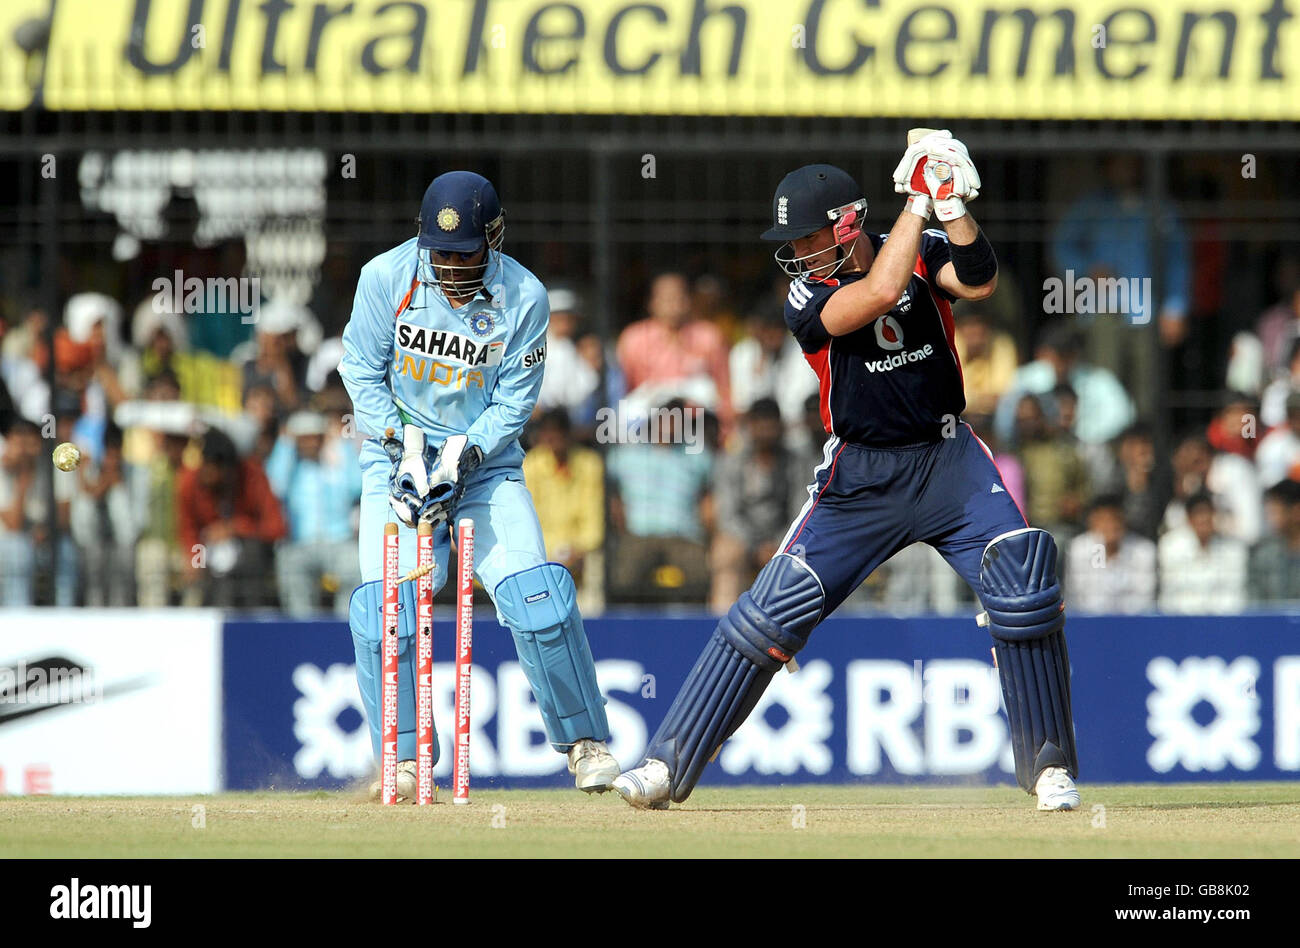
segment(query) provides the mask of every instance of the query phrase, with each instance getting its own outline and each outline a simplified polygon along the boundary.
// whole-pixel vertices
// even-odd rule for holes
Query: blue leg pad
[[[749,591],[745,592],[718,625],[650,743],[645,756],[663,761],[671,772],[671,800],[681,803],[689,796],[707,763],[750,714],[774,675],[806,644],[808,635],[821,618],[825,599],[819,579],[801,560],[781,553],[763,567]]]
[[[383,592],[381,579],[362,584],[355,589],[350,600],[349,621],[354,643],[358,684],[377,762],[381,760],[382,632]],[[399,623],[398,760],[414,760],[416,756],[415,647],[415,582],[399,585]],[[433,735],[433,761],[438,762],[440,751],[436,722]]]
[[[1057,549],[1052,536],[1044,530],[1029,528],[996,538],[986,547],[981,564],[981,595],[988,617],[1008,716],[1019,785],[1031,794],[1041,771],[1050,766],[1064,767],[1073,777],[1079,774],[1070,696],[1070,667],[1064,632],[1064,606],[1056,573]]]
[[[580,739],[608,740],[609,733],[604,700],[598,687],[592,655],[576,604],[576,590],[570,572],[560,564],[547,563],[508,576],[497,585],[492,598],[512,632],[520,662],[536,698],[551,745],[562,753]]]

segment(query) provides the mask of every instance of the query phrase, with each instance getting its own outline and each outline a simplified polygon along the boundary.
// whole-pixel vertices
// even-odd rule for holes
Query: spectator
[[[1247,546],[1239,541],[1219,535],[1216,530],[1213,500],[1208,493],[1199,492],[1185,502],[1187,524],[1166,533],[1159,541],[1158,556],[1160,575],[1159,606],[1165,612],[1191,614],[1226,614],[1241,611],[1246,601]]]
[[[1300,258],[1290,253],[1279,260],[1274,276],[1274,284],[1279,300],[1259,316],[1256,326],[1256,333],[1263,347],[1264,370],[1267,376],[1285,373],[1292,360],[1295,346],[1300,340]]]
[[[279,434],[280,404],[273,386],[266,381],[259,381],[245,389],[243,419],[252,435],[251,444],[246,443],[245,447],[250,447],[252,455],[264,464],[273,449]]]
[[[1162,465],[1157,465],[1153,437],[1150,426],[1138,421],[1127,428],[1118,438],[1116,452],[1118,465],[1106,487],[1106,492],[1120,496],[1126,522],[1133,530],[1148,539],[1155,540],[1171,493],[1167,469]]]
[[[49,410],[50,391],[44,376],[49,364],[50,353],[45,340],[47,317],[43,309],[33,307],[28,310],[21,323],[7,331],[0,346],[0,378],[11,394],[17,415],[38,423]]]
[[[1211,420],[1207,429],[1207,440],[1215,451],[1238,455],[1252,461],[1258,442],[1258,430],[1259,421],[1254,402],[1249,396],[1239,393],[1229,393],[1226,397],[1222,408]]]
[[[741,321],[729,305],[732,296],[725,282],[715,275],[706,273],[696,279],[691,288],[691,312],[694,320],[707,322],[717,327],[728,345],[733,344],[741,338],[742,331]]]
[[[1122,501],[1114,495],[1102,495],[1092,501],[1087,518],[1088,530],[1073,539],[1068,545],[1066,594],[1073,609],[1087,613],[1137,613],[1153,608],[1156,601],[1156,577],[1157,551],[1155,543],[1130,531],[1124,521]]]
[[[81,583],[85,606],[127,606],[135,604],[135,584],[133,570],[138,531],[137,514],[126,478],[123,457],[123,437],[121,429],[110,421],[105,428],[101,455],[85,457],[77,470],[78,490],[72,495],[70,503],[70,525],[72,538],[77,545],[82,569]]]
[[[1017,435],[1018,453],[1025,473],[1026,514],[1030,522],[1056,535],[1063,542],[1080,530],[1084,507],[1088,496],[1088,472],[1073,436],[1067,432],[1055,431],[1048,425],[1039,399],[1032,395],[1024,395],[1017,408]]]
[[[20,419],[14,422],[3,443],[3,452],[0,456],[0,606],[27,606],[33,603],[32,579],[35,554],[30,527],[45,515],[37,474],[41,451],[41,439],[38,427],[30,421]]]
[[[806,398],[819,392],[817,376],[806,361],[798,343],[787,329],[784,319],[784,303],[769,302],[750,315],[746,321],[747,335],[734,345],[729,356],[729,372],[734,410],[738,413],[747,412],[756,401],[763,398],[776,399],[782,416],[791,419],[798,417]]]
[[[1300,475],[1300,392],[1291,392],[1286,401],[1286,423],[1274,429],[1261,439],[1255,457],[1261,487],[1268,488],[1282,480]]]
[[[1048,395],[1060,384],[1068,384],[1078,396],[1077,417],[1074,433],[1084,444],[1099,444],[1110,440],[1134,420],[1134,408],[1131,400],[1113,373],[1105,369],[1081,362],[1078,335],[1067,326],[1057,325],[1046,334],[1036,353],[1036,359],[1018,369],[1010,387],[998,402],[993,429],[1000,441],[1008,444],[1013,437],[1016,407],[1024,394]],[[1047,415],[1055,414],[1054,405],[1050,410],[1045,407]]]
[[[1249,570],[1251,597],[1256,604],[1265,605],[1293,603],[1300,598],[1300,483],[1289,479],[1277,483],[1270,492],[1277,500],[1282,514],[1279,532],[1264,539],[1252,548],[1249,561]]]
[[[189,346],[183,318],[170,311],[170,307],[160,306],[156,300],[150,298],[141,302],[135,309],[132,320],[132,340],[135,351],[131,367],[132,383],[127,387],[134,391],[142,391],[156,378],[164,374],[179,377],[181,362],[180,356]]]
[[[1096,315],[1088,329],[1090,361],[1117,374],[1129,390],[1151,395],[1149,380],[1155,377],[1152,349],[1143,344],[1137,333],[1154,321],[1165,346],[1178,345],[1185,336],[1190,281],[1189,248],[1185,231],[1170,203],[1160,206],[1159,239],[1155,240],[1149,197],[1143,187],[1141,159],[1135,154],[1114,154],[1104,161],[1105,185],[1100,189],[1081,197],[1067,212],[1055,232],[1051,252],[1060,270],[1072,272],[1074,278],[1148,280],[1159,262],[1162,276],[1163,298],[1158,302],[1144,297],[1136,307],[1130,298],[1129,313]],[[1142,408],[1148,412],[1156,406],[1144,403]]]
[[[610,590],[611,597],[623,601],[704,601],[709,585],[707,570],[706,541],[713,522],[712,499],[709,490],[712,462],[710,453],[698,442],[686,444],[686,412],[699,412],[674,399],[655,413],[660,436],[651,443],[641,441],[616,445],[608,454],[609,483],[615,492],[611,499],[611,521],[618,538]]]
[[[151,405],[148,414],[139,420],[139,427],[153,442],[135,492],[141,527],[135,553],[137,600],[140,607],[157,608],[171,605],[184,573],[184,564],[193,554],[188,548],[183,550],[178,530],[178,489],[194,415],[191,405],[175,401],[160,401]],[[187,605],[199,605],[197,586],[191,592]],[[156,379],[150,389],[159,386]]]
[[[598,416],[602,409],[614,409],[626,393],[625,379],[617,360],[609,353],[603,339],[595,333],[587,333],[577,340],[577,352],[583,363],[589,367],[597,381],[597,385],[587,397],[570,409],[570,419],[576,428],[575,437],[580,441],[591,443],[599,420]]]
[[[277,299],[262,306],[256,322],[255,353],[243,365],[243,391],[245,399],[252,388],[269,387],[274,396],[276,415],[282,418],[297,409],[301,392],[304,388],[308,356],[320,344],[320,326],[306,307]],[[241,353],[235,353],[231,359],[239,361]]]
[[[7,433],[18,416],[14,401],[5,382],[2,374],[0,374],[0,439]]]
[[[730,393],[727,344],[721,331],[710,322],[691,318],[691,299],[687,278],[680,273],[666,272],[654,277],[647,303],[648,317],[629,325],[620,336],[616,352],[626,378],[629,401],[635,404],[638,415],[648,415],[650,410],[672,397],[679,397],[716,412],[727,426],[730,419]]]
[[[1254,465],[1238,455],[1227,453],[1214,453],[1204,435],[1192,434],[1182,439],[1174,450],[1173,461],[1174,477],[1172,499],[1166,508],[1163,520],[1166,530],[1185,524],[1184,502],[1192,495],[1203,490],[1208,491],[1214,500],[1220,532],[1250,545],[1258,539],[1262,525],[1262,498]]]
[[[814,469],[825,460],[825,446],[828,441],[828,434],[821,413],[820,393],[814,392],[805,399],[800,411],[794,418],[794,424],[787,430],[786,443],[793,456],[800,483],[798,493],[801,497],[800,507],[806,497],[806,488],[814,479]]]
[[[595,451],[573,444],[570,419],[564,408],[555,408],[542,414],[534,426],[535,442],[523,461],[524,478],[533,497],[547,547],[547,558],[565,565],[573,575],[586,605],[580,606],[585,614],[603,605],[603,547],[605,535],[604,463]]]
[[[1082,442],[1074,435],[1078,422],[1078,396],[1070,385],[1063,383],[1056,386],[1050,394],[1050,400],[1056,410],[1055,416],[1048,421],[1053,432],[1060,434],[1075,445],[1086,467],[1090,483],[1097,484],[1110,480],[1115,475],[1115,461],[1110,445],[1104,442],[1091,444]]]
[[[580,405],[594,393],[600,381],[598,373],[579,353],[575,340],[581,318],[577,294],[569,288],[555,287],[548,291],[550,319],[547,331],[546,369],[537,405],[542,409],[560,407],[571,409]]]
[[[352,443],[338,437],[338,422],[332,426],[324,416],[313,412],[301,412],[291,415],[267,462],[266,475],[272,490],[288,514],[288,538],[277,548],[275,563],[281,607],[292,617],[304,617],[319,613],[322,589],[331,598],[333,613],[346,618],[352,590],[362,582],[356,544],[357,528],[355,511],[361,500],[360,464]]]
[[[286,530],[282,509],[271,490],[262,466],[252,459],[241,459],[228,435],[212,427],[203,435],[199,467],[181,472],[177,492],[177,530],[184,555],[189,556],[185,584],[199,587],[205,604],[226,607],[254,607],[267,605],[270,600],[265,587],[272,565],[272,544],[284,538]]]
[[[722,457],[715,466],[714,487],[718,527],[710,548],[711,593],[709,602],[715,612],[725,612],[753,580],[760,568],[775,555],[798,507],[793,504],[799,475],[794,469],[792,456],[783,445],[783,427],[780,409],[775,399],[762,397],[753,403],[744,418],[744,441],[739,451]]]
[[[961,366],[967,405],[967,416],[993,416],[999,399],[1012,383],[1019,362],[1015,342],[1009,334],[995,328],[987,315],[979,309],[962,313],[956,327],[955,342]]]
[[[1264,388],[1260,400],[1260,420],[1265,428],[1271,428],[1284,423],[1286,418],[1286,402],[1292,392],[1300,391],[1300,339],[1297,339],[1289,352],[1285,370]]]

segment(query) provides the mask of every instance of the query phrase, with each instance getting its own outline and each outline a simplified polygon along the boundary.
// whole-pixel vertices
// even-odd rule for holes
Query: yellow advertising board
[[[47,10],[47,0],[5,0],[0,16],[0,105],[12,109],[29,104],[37,88],[50,109],[229,109],[734,115],[919,116],[1020,119],[1204,119],[1285,120],[1300,118],[1300,0],[756,0],[57,0],[47,49],[23,52],[14,38],[17,26]]]

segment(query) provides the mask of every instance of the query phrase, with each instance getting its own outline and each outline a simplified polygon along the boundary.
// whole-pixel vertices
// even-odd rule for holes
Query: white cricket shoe
[[[1035,785],[1035,792],[1038,798],[1037,809],[1041,811],[1065,811],[1077,809],[1080,804],[1080,796],[1073,780],[1063,767],[1047,767],[1042,771]]]
[[[417,762],[413,760],[398,761],[396,783],[397,796],[396,803],[401,804],[414,803],[417,795]],[[370,798],[374,801],[380,801],[382,794],[382,780],[377,780],[370,785]]]
[[[581,739],[571,746],[567,755],[569,772],[575,775],[575,784],[577,788],[588,793],[609,791],[619,773],[619,765],[607,749],[604,742],[590,739]]]
[[[660,760],[651,758],[643,765],[618,776],[613,785],[623,798],[633,807],[647,809],[667,809],[669,805],[671,784],[670,775],[666,764]]]

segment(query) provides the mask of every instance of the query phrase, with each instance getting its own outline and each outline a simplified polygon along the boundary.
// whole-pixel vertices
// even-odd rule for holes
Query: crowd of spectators
[[[70,297],[47,346],[49,313],[36,306],[4,312],[0,341],[0,604],[276,607],[292,615],[345,611],[358,577],[356,542],[360,481],[350,403],[337,373],[340,326],[322,324],[306,304],[266,303],[254,322],[220,311],[180,315],[148,298],[127,314],[119,301],[97,292]],[[1300,265],[1287,260],[1279,274],[1283,292],[1251,331],[1237,335],[1225,377],[1205,381],[1219,405],[1187,430],[1169,431],[1150,413],[1144,361],[1133,368],[1107,362],[1143,348],[1147,359],[1166,357],[1186,329],[1170,326],[1190,304],[1178,293],[1150,306],[1152,319],[1044,315],[1034,320],[1033,351],[1021,352],[1006,317],[976,304],[958,305],[955,342],[968,394],[965,418],[987,445],[1007,487],[1032,524],[1052,530],[1059,543],[1067,601],[1083,612],[1224,613],[1300,599]],[[694,604],[724,611],[777,549],[802,507],[825,441],[815,375],[783,324],[783,284],[739,305],[718,278],[664,271],[648,282],[642,312],[607,321],[623,327],[606,338],[579,286],[553,286],[546,377],[525,441],[525,471],[551,557],[572,569],[588,612],[613,604]],[[850,597],[850,609],[970,610],[974,596],[931,549],[902,550]],[[1089,248],[1106,241],[1080,213],[1063,223],[1057,249],[1084,273],[1109,274],[1143,248],[1110,262],[1089,260]],[[50,448],[65,439],[79,444],[86,459],[74,473],[60,474],[50,465]],[[1123,168],[1115,168],[1113,211],[1129,214]],[[1180,273],[1176,241],[1166,268]]]

